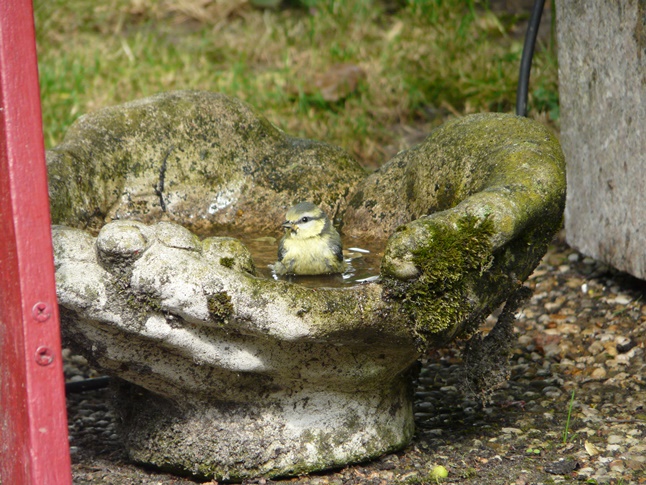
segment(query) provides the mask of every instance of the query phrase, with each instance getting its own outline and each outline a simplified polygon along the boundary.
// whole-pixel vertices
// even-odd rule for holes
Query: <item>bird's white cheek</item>
[[[318,236],[321,232],[322,226],[315,225],[311,223],[299,227],[299,231],[298,236],[303,239]]]

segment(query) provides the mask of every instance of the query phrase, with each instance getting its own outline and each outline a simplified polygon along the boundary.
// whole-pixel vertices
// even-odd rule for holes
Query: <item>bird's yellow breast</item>
[[[282,242],[284,254],[280,262],[284,268],[283,273],[287,273],[303,275],[311,275],[343,272],[343,261],[339,261],[336,255],[330,247],[330,237],[324,235],[319,237],[313,237],[304,239],[300,238],[288,237],[284,238]]]

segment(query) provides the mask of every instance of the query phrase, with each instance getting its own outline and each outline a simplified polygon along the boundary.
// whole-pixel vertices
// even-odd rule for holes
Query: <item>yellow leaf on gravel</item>
[[[593,444],[586,440],[584,444],[584,446],[587,452],[590,456],[594,456],[600,453],[597,447]]]

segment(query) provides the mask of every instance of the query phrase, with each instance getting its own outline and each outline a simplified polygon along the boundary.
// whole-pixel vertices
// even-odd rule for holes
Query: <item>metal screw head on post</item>
[[[48,303],[42,302],[38,302],[33,306],[32,311],[33,318],[37,321],[41,323],[47,321],[51,317],[52,311],[52,306]]]
[[[37,348],[35,355],[35,359],[37,364],[43,366],[47,366],[51,364],[54,360],[54,354],[51,348],[45,346],[41,346]]]

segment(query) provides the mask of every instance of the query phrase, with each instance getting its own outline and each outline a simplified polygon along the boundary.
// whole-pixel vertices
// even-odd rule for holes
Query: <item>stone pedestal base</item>
[[[279,400],[274,397],[252,403],[224,402],[202,402],[187,398],[186,402],[174,402],[122,381],[117,387],[117,406],[122,418],[122,434],[132,460],[175,473],[233,481],[260,476],[272,477],[299,474],[367,460],[403,447],[411,440],[414,430],[411,392],[403,377],[391,389],[357,393],[342,393],[331,391],[302,391]]]

